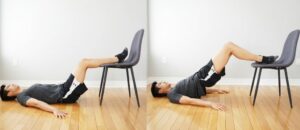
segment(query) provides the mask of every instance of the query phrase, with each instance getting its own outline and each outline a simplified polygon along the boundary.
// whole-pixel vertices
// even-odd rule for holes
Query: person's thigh
[[[70,74],[67,80],[62,84],[60,84],[62,88],[61,91],[62,89],[62,96],[63,98],[68,91],[69,91],[74,79],[75,78],[73,74]]]
[[[219,51],[217,55],[212,59],[214,68],[217,73],[220,73],[228,62],[230,57],[230,53],[225,47],[220,50],[222,51]]]

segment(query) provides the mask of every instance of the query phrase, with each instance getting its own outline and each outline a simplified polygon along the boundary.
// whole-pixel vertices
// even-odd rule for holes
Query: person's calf
[[[211,59],[209,62],[198,71],[196,72],[198,79],[205,79],[208,75],[208,74],[211,69],[213,65],[213,63]]]
[[[85,93],[88,89],[84,83],[82,83],[78,85],[72,92],[72,93],[65,98],[64,98],[59,102],[62,103],[67,103],[65,104],[70,103],[75,103],[83,93]]]

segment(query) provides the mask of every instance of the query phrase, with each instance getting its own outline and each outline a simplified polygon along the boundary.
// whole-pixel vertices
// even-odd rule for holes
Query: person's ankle
[[[275,62],[278,57],[279,56],[262,56],[262,61],[261,62],[257,62],[257,63],[264,64],[270,64]]]
[[[128,49],[127,48],[123,48],[125,49],[120,53],[114,56],[118,59],[118,63],[123,62],[126,57],[127,57],[128,53]]]

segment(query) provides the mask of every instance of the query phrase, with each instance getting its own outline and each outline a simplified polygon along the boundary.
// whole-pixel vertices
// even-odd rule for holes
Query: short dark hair
[[[16,96],[10,96],[6,95],[9,93],[7,92],[9,91],[5,90],[6,85],[4,84],[2,85],[1,86],[0,92],[0,96],[2,100],[2,101],[6,101],[15,100]]]
[[[165,93],[161,94],[163,93],[159,93],[160,88],[159,88],[155,85],[157,85],[157,83],[155,80],[151,85],[151,92],[154,98],[155,97],[164,97],[168,95]]]

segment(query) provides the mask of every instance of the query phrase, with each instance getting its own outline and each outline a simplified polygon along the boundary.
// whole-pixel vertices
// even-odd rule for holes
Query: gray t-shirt
[[[29,88],[20,93],[17,97],[17,100],[21,105],[26,106],[27,106],[26,103],[28,99],[33,98],[37,99],[38,100],[43,101],[49,104],[53,104],[58,102],[56,101],[61,98],[63,94],[61,90],[62,88],[62,86],[61,85],[53,84],[34,84]]]
[[[176,84],[174,88],[172,88],[170,92],[167,95],[169,99],[172,103],[179,103],[180,98],[184,95],[192,98],[199,98],[203,95],[205,95],[205,91],[206,91],[204,86],[202,87],[200,83],[200,80],[196,77],[195,76],[197,75],[193,75],[189,77],[180,81]]]

